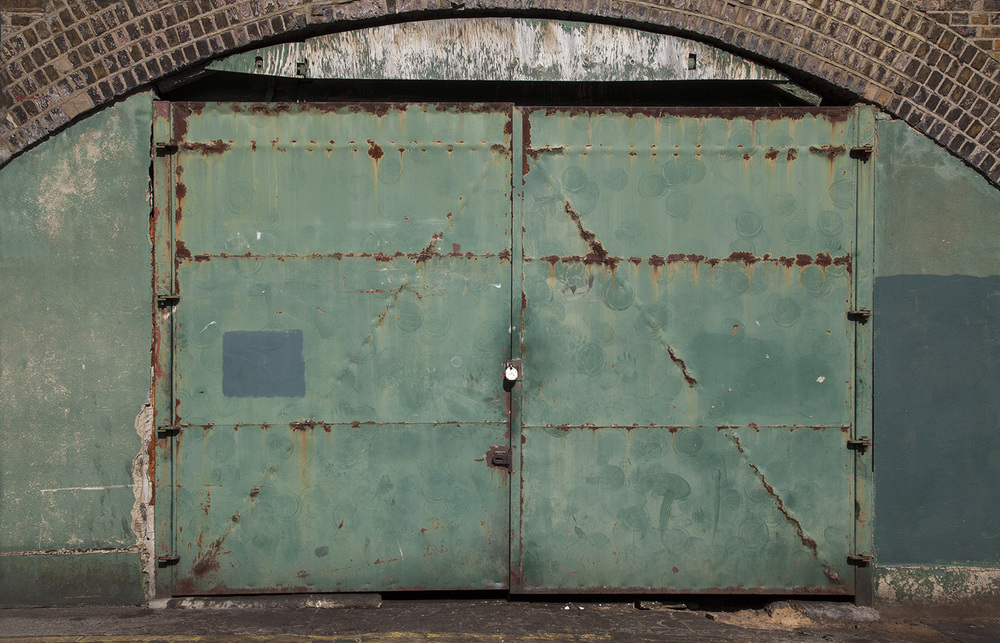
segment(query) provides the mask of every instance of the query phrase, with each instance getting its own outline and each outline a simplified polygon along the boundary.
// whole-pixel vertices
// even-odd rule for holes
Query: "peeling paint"
[[[148,401],[142,407],[135,419],[134,428],[141,441],[141,447],[132,464],[131,473],[134,481],[133,490],[135,499],[131,512],[131,528],[136,537],[136,545],[139,550],[143,573],[144,594],[148,601],[155,597],[155,531],[154,508],[151,503],[152,495],[152,483],[149,476],[150,464],[149,457],[153,431],[154,408]]]
[[[944,603],[961,602],[979,598],[995,599],[1000,593],[1000,569],[964,566],[901,566],[876,568],[875,579],[875,596],[877,601],[888,603]]]

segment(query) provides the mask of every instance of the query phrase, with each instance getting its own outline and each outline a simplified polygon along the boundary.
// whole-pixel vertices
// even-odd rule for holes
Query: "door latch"
[[[500,446],[491,448],[488,455],[490,465],[499,468],[509,469],[511,465],[511,451],[509,447]]]

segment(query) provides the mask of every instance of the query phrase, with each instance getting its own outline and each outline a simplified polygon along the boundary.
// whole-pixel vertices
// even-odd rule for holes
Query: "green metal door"
[[[523,389],[519,417],[519,477],[512,582],[514,592],[666,592],[855,593],[854,572],[847,559],[855,549],[855,427],[855,323],[847,314],[855,305],[859,172],[864,160],[848,153],[858,134],[858,114],[847,110],[546,110],[524,112],[522,315]]]
[[[515,592],[670,592],[855,593],[857,573],[848,557],[866,549],[870,471],[850,447],[865,444],[869,339],[855,320],[869,298],[871,214],[865,198],[867,110],[525,110],[508,106],[157,104],[154,230],[159,311],[154,345],[158,447],[156,512],[161,594],[507,588]],[[505,365],[524,371],[512,394],[503,391]]]
[[[496,450],[509,447],[508,399],[501,378],[511,347],[511,107],[502,105],[294,105],[157,103],[155,130],[157,148],[154,223],[158,315],[155,352],[158,451],[156,508],[160,592],[177,594],[414,589],[492,589],[508,587],[509,473],[491,462]]]

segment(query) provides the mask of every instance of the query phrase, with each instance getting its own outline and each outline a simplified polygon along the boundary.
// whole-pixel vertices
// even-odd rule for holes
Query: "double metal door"
[[[854,577],[846,556],[856,550],[856,422],[856,325],[846,313],[858,306],[858,199],[862,163],[845,152],[858,138],[864,113],[842,110],[724,112],[518,109],[510,105],[158,103],[155,123],[154,278],[158,304],[154,365],[157,428],[156,511],[160,593],[509,589],[514,592],[722,591],[854,593]],[[521,375],[514,387],[503,380],[509,365]]]

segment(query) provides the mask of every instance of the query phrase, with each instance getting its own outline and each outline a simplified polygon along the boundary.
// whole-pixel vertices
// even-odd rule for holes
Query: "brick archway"
[[[465,16],[470,14],[541,15],[621,24],[702,39],[786,71],[801,80],[825,84],[877,105],[908,122],[1000,186],[1000,64],[967,39],[906,4],[891,0],[588,0],[189,0],[178,2],[156,0],[50,0],[50,10],[8,36],[2,44],[3,65],[0,74],[0,166],[75,119],[175,72],[248,47],[381,21]]]

